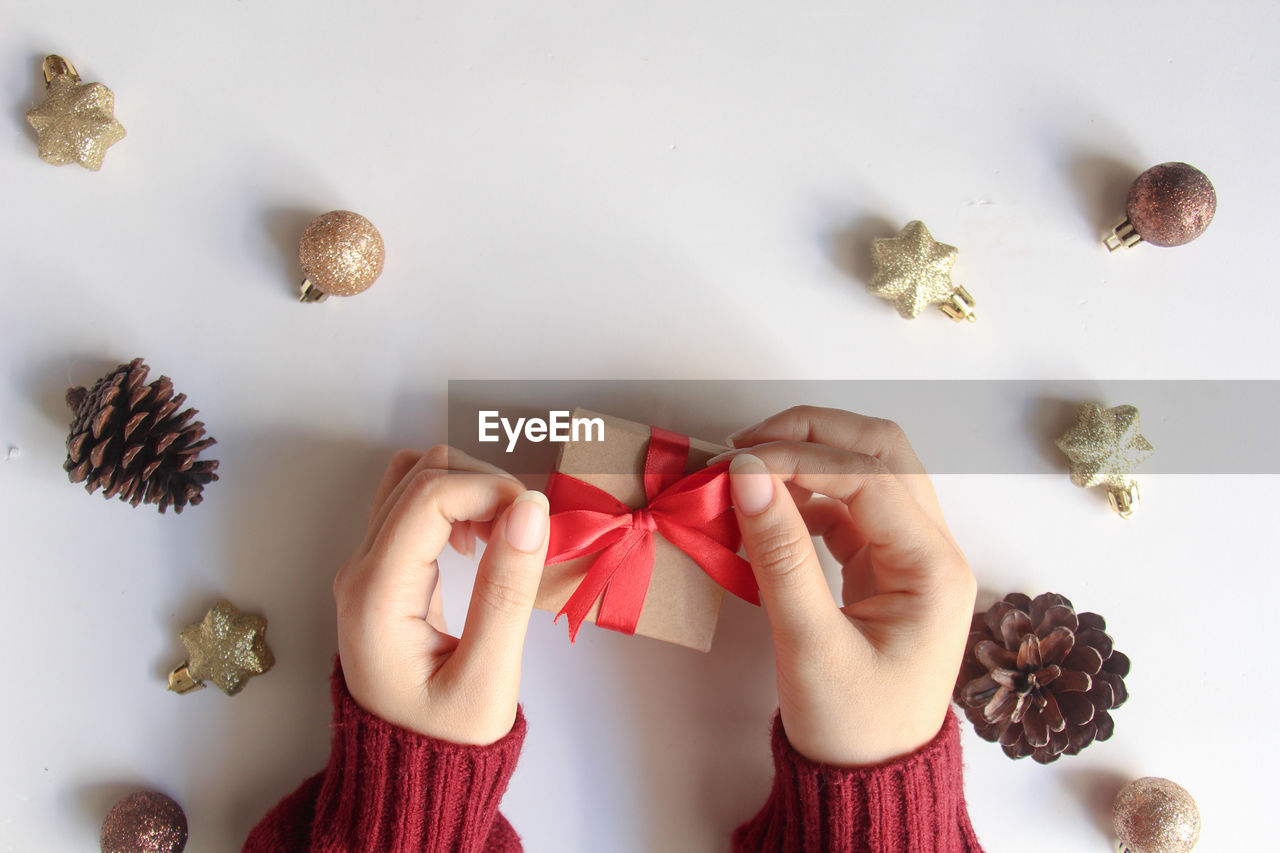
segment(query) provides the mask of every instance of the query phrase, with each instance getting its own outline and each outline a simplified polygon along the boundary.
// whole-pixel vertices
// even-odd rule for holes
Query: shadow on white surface
[[[1055,442],[1075,425],[1078,408],[1086,399],[1070,400],[1049,396],[1039,396],[1028,400],[1025,406],[1025,423],[1028,440],[1035,445],[1042,459],[1067,476],[1069,468],[1067,458]]]
[[[182,601],[157,608],[156,618],[165,619],[172,636],[202,615],[221,596],[241,609],[268,617],[268,643],[277,661],[272,671],[249,682],[242,694],[228,699],[213,688],[174,700],[205,705],[191,712],[207,715],[211,725],[193,747],[185,796],[189,802],[216,805],[222,813],[206,814],[199,829],[221,843],[200,849],[232,849],[276,802],[324,765],[329,745],[329,676],[337,646],[331,580],[363,533],[372,496],[392,449],[369,440],[274,427],[262,431],[224,430],[214,451],[223,462],[203,509],[221,508],[221,581],[204,578]],[[165,673],[180,661],[183,650],[177,639],[167,652],[178,657],[157,659],[156,670]],[[179,567],[191,547],[188,540],[173,538],[171,560]]]
[[[36,140],[36,135],[26,118],[26,113],[44,98],[46,87],[41,70],[44,57],[49,54],[30,52],[20,67],[29,73],[29,83],[25,83],[21,77],[17,77],[12,88],[15,93],[21,93],[21,97],[12,98],[15,142],[19,145],[30,142],[34,151]]]
[[[600,839],[609,839],[609,849],[617,851],[702,851],[727,849],[731,829],[750,817],[764,802],[772,776],[768,728],[775,706],[773,656],[763,612],[731,600],[724,606],[712,651],[705,654],[641,637],[628,637],[586,625],[571,648],[563,624],[551,625],[551,613],[533,612],[520,695],[530,722],[530,735],[503,808],[529,849],[600,849]],[[445,600],[464,598],[466,577],[451,577]]]
[[[1099,239],[1125,216],[1126,199],[1130,185],[1146,167],[1136,165],[1131,160],[1086,147],[1076,147],[1070,151],[1065,168],[1078,194],[1082,215]]]
[[[874,239],[897,236],[905,222],[896,224],[886,216],[875,214],[864,214],[838,226],[822,238],[822,246],[832,264],[857,283],[864,286],[870,282],[874,269],[871,254],[871,246]]]
[[[66,393],[69,388],[80,386],[91,388],[96,381],[122,363],[127,363],[133,356],[114,360],[104,357],[100,354],[68,353],[36,361],[20,379],[22,396],[28,399],[49,422],[65,431],[71,424],[73,413],[66,401]],[[159,379],[159,374],[154,372],[147,379]]]
[[[269,245],[269,250],[263,253],[274,256],[269,258],[270,262],[280,270],[280,278],[289,295],[297,299],[298,289],[304,277],[298,258],[298,244],[303,231],[311,220],[325,211],[313,206],[294,205],[266,206],[261,212],[260,224],[261,233],[257,241]]]
[[[1141,171],[1158,161],[1143,164],[1145,146],[1134,133],[1126,117],[1114,119],[1103,112],[1100,104],[1065,92],[1046,92],[1037,97],[1037,105],[1053,105],[1031,128],[1029,141],[1045,158],[1044,166],[1057,174],[1065,191],[1057,203],[1076,205],[1075,218],[1082,226],[1083,234],[1098,253],[1107,254],[1100,244],[1103,237],[1125,214],[1125,204],[1129,187]]]
[[[980,583],[976,594],[975,613],[983,613],[998,601],[1002,600],[1006,593],[998,591],[986,585]]]
[[[1115,771],[1071,768],[1062,770],[1060,778],[1072,797],[1087,810],[1098,833],[1108,840],[1114,839],[1112,808],[1116,795],[1133,778]]]
[[[712,650],[706,656],[679,649],[651,649],[652,642],[620,644],[617,671],[622,674],[618,689],[632,689],[633,718],[625,737],[633,740],[641,757],[637,785],[646,795],[642,811],[649,836],[640,850],[712,849],[717,840],[727,845],[729,833],[762,805],[772,775],[768,755],[769,711],[776,705],[772,646],[763,614],[744,604],[726,600]],[[662,680],[662,691],[642,691],[642,686]]]

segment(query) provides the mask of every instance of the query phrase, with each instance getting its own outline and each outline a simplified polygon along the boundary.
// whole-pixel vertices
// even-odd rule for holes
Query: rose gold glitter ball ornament
[[[381,274],[385,257],[385,248],[380,234],[369,220],[351,211],[337,210],[322,214],[311,221],[305,229],[299,241],[299,261],[306,277],[302,283],[300,302],[319,302],[330,296],[351,296],[367,290]]]
[[[1113,805],[1114,828],[1119,840],[1116,845],[1117,853],[1186,853],[1194,848],[1199,838],[1201,825],[1198,809],[1192,796],[1183,788],[1170,780],[1158,777],[1144,777],[1128,783],[1118,794]]]
[[[181,808],[175,801],[161,793],[152,791],[139,791],[125,797],[114,805],[104,821],[100,837],[101,853],[182,853],[189,838],[187,820]]]
[[[1216,195],[1213,185],[1205,174],[1191,165],[1180,162],[1170,162],[1155,166],[1142,173],[1131,186],[1126,204],[1126,216],[1103,240],[1110,252],[1122,247],[1131,248],[1141,242],[1164,247],[1183,245],[1197,238],[1209,226],[1216,210]]]

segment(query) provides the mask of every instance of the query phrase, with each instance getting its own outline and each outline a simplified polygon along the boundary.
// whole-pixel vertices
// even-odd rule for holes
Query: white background
[[[186,807],[194,852],[233,850],[260,816],[327,757],[328,673],[335,642],[329,580],[361,532],[368,501],[390,451],[442,440],[447,378],[1277,378],[1274,236],[1280,8],[1269,2],[987,3],[347,3],[0,3],[0,359],[0,551],[5,579],[0,624],[0,850],[91,850],[109,803],[136,787],[160,787]],[[967,789],[974,823],[988,850],[1103,851],[1109,800],[1125,778],[1163,774],[1193,791],[1204,815],[1203,850],[1254,849],[1272,824],[1275,748],[1276,477],[1146,477],[1141,515],[1126,524],[1063,473],[1050,477],[942,477],[937,484],[952,527],[974,564],[985,604],[1008,590],[1059,591],[1103,615],[1135,666],[1113,740],[1049,767],[1013,762],[966,730]],[[522,694],[531,729],[504,806],[530,850],[716,851],[763,800],[771,777],[766,731],[773,705],[772,660],[762,613],[730,601],[709,656],[587,628],[574,648],[546,613],[533,615]],[[176,518],[90,496],[65,481],[63,392],[138,354],[172,377],[219,440],[220,475],[203,505]],[[909,323],[864,290],[869,242],[916,217],[961,251],[957,274],[978,300],[979,323],[957,326],[934,310]],[[41,97],[40,59],[52,51],[112,88],[127,134],[98,173],[41,163],[23,114]],[[1212,228],[1191,246],[1107,255],[1097,236],[1120,215],[1126,186],[1143,168],[1165,160],[1189,160],[1212,176],[1221,204]],[[164,673],[183,658],[176,634],[221,595],[268,617],[277,667],[232,700],[211,689],[185,698],[164,692]],[[384,276],[369,294],[309,307],[295,303],[297,234],[315,213],[353,208],[377,224],[389,250]],[[669,424],[713,439],[796,399],[734,398],[671,414]],[[460,625],[473,566],[445,559],[446,612]]]

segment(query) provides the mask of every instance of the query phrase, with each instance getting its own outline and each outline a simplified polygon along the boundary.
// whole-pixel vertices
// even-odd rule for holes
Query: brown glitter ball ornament
[[[1037,763],[1048,764],[1063,754],[1075,755],[1096,740],[1106,740],[1113,734],[1113,720],[1108,712],[1124,703],[1128,697],[1123,679],[1129,670],[1129,658],[1114,649],[1102,616],[1089,612],[1077,614],[1068,598],[1049,592],[1032,599],[1020,593],[1012,593],[983,613],[975,614],[954,695],[982,739],[1000,743],[1005,753],[1016,760],[1030,755]]]
[[[141,503],[156,504],[162,514],[171,505],[179,514],[187,505],[201,504],[203,486],[216,479],[217,460],[198,460],[201,452],[217,442],[206,434],[203,422],[191,421],[197,410],[180,410],[187,396],[173,393],[173,383],[166,375],[149,384],[144,384],[150,368],[138,357],[97,381],[91,389],[80,387],[67,390],[66,401],[75,414],[67,441],[68,456],[63,465],[73,483],[83,483],[90,494],[102,487],[105,498],[118,497],[136,507]]]
[[[1131,782],[1120,791],[1113,804],[1113,823],[1119,842],[1117,849],[1121,853],[1186,853],[1194,848],[1199,838],[1201,827],[1200,815],[1195,802],[1189,792],[1170,780],[1158,777],[1144,777]]]
[[[100,836],[101,853],[182,853],[188,838],[188,824],[182,809],[175,801],[163,794],[153,791],[139,791],[125,797],[114,805],[104,821]]]
[[[1126,216],[1107,236],[1104,243],[1111,252],[1123,247],[1130,248],[1144,241],[1157,246],[1168,247],[1182,245],[1195,239],[1208,227],[1216,211],[1216,195],[1213,185],[1205,174],[1191,165],[1180,162],[1170,162],[1155,166],[1142,173],[1134,182],[1129,191],[1126,208]]]
[[[319,215],[308,224],[299,240],[299,261],[306,277],[302,283],[300,302],[319,302],[330,296],[352,296],[367,290],[381,274],[385,258],[385,248],[380,234],[369,220],[351,211],[338,210]]]

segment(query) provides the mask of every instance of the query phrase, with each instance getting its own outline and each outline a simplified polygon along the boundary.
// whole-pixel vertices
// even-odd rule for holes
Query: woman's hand
[[[391,461],[374,500],[369,526],[363,542],[335,577],[339,648],[347,688],[357,703],[367,711],[401,727],[455,743],[488,745],[507,735],[515,721],[523,644],[546,553],[548,524],[547,500],[540,492],[528,491],[511,475],[443,445],[425,454],[401,450]],[[464,629],[458,638],[448,634],[444,623],[437,558],[449,542],[462,553],[473,553],[476,536],[489,543],[478,568]]]
[[[965,557],[947,529],[929,479],[900,428],[894,423],[837,410],[798,406],[733,435],[730,470],[732,491],[748,557],[756,575],[775,645],[780,713],[787,736],[794,749],[812,761],[847,766],[879,763],[911,753],[930,741],[941,728],[960,664],[975,602],[976,584]],[[810,536],[821,536],[842,568],[843,592],[839,606],[832,597]]]

